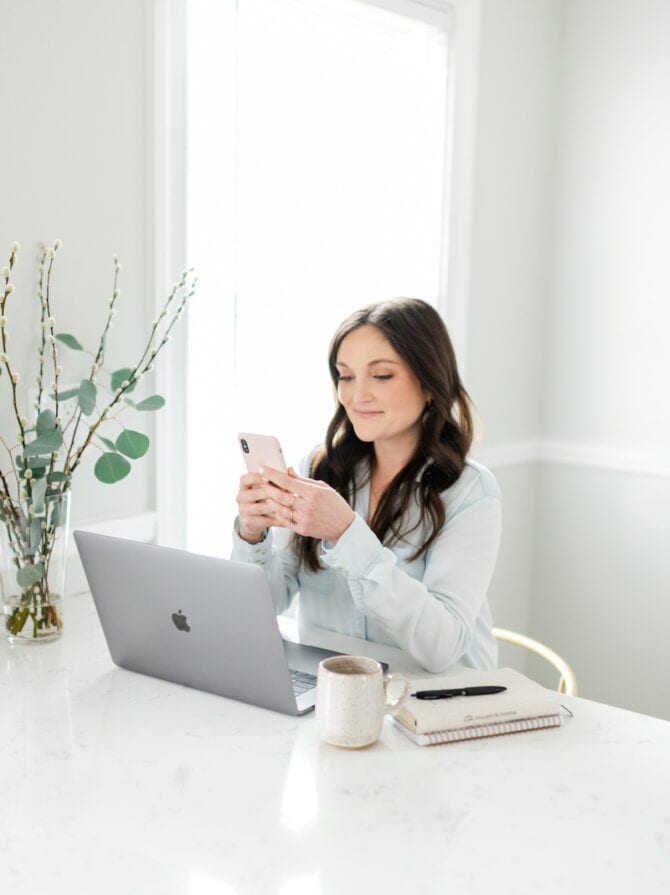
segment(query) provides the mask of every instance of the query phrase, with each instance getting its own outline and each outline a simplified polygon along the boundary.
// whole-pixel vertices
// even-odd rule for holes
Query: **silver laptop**
[[[337,653],[282,640],[266,575],[261,567],[77,530],[74,537],[113,662],[122,668],[292,715],[301,715],[315,706],[317,666],[322,659]]]

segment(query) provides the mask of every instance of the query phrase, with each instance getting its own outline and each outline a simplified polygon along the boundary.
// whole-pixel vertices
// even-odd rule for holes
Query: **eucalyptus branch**
[[[118,397],[114,397],[110,404],[103,410],[98,419],[94,424],[89,426],[89,431],[85,440],[74,453],[71,465],[69,454],[66,458],[63,470],[64,475],[72,475],[79,465],[83,454],[86,449],[91,442],[94,435],[101,424],[107,420],[107,412],[118,402]],[[60,491],[66,490],[62,485]]]
[[[115,314],[115,304],[120,294],[118,287],[118,278],[121,267],[116,256],[114,258],[115,271],[114,275],[112,297],[109,302],[109,308],[104,328],[100,338],[99,346],[94,358],[89,378],[95,384],[97,377],[97,373],[103,362],[106,345],[107,334],[111,328],[113,318]],[[76,438],[80,423],[82,419],[82,409],[78,406],[78,410],[74,412],[68,424],[75,420],[74,427],[68,448],[66,454],[64,467],[68,466],[70,458],[76,442]]]
[[[71,464],[69,455],[67,455],[63,471],[65,475],[72,475],[80,464],[82,456],[101,424],[109,420],[109,411],[119,404],[128,390],[141,380],[144,373],[153,371],[154,360],[169,340],[169,333],[181,315],[186,302],[194,293],[197,279],[193,278],[190,289],[183,296],[160,342],[156,347],[152,347],[153,340],[161,320],[168,314],[168,307],[174,299],[179,289],[184,289],[192,269],[183,272],[179,281],[172,289],[157,320],[153,322],[148,341],[138,363],[132,368],[128,379],[123,381],[116,390],[111,400],[101,412],[97,421],[89,426],[89,431],[84,443],[75,451]],[[146,359],[146,364],[141,370],[140,367]]]

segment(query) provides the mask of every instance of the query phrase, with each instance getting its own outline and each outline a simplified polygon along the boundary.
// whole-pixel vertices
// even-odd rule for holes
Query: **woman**
[[[241,477],[232,558],[265,565],[278,612],[284,611],[299,590],[299,616],[313,624],[355,637],[401,647],[429,672],[439,672],[456,663],[486,670],[496,666],[497,652],[486,594],[499,547],[501,513],[499,487],[490,472],[467,458],[473,430],[469,398],[459,378],[454,352],[444,323],[434,308],[419,299],[404,299],[373,304],[351,315],[340,326],[330,345],[329,368],[339,399],[323,445],[314,452],[300,475],[268,469]],[[283,528],[291,538],[281,538]]]

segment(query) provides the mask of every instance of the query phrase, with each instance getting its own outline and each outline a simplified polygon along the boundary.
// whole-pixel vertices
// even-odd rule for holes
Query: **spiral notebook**
[[[556,692],[547,689],[509,667],[489,672],[472,671],[461,674],[412,680],[412,691],[427,689],[453,688],[488,685],[498,685],[507,687],[505,692],[490,695],[461,697],[435,700],[422,700],[410,696],[389,720],[417,745],[434,745],[562,726],[561,706]]]

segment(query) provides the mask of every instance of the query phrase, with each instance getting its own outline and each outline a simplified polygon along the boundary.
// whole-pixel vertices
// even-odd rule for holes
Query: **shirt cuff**
[[[233,549],[232,558],[243,561],[263,564],[270,558],[272,551],[272,537],[270,529],[265,529],[261,541],[255,544],[251,544],[240,537],[239,530],[239,517],[236,517],[233,528]]]
[[[363,578],[370,567],[381,560],[384,552],[384,547],[359,514],[357,512],[354,519],[335,544],[328,541],[322,542],[322,551],[321,558],[331,568],[340,570],[348,580]]]

